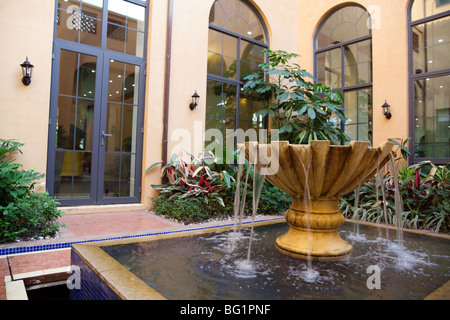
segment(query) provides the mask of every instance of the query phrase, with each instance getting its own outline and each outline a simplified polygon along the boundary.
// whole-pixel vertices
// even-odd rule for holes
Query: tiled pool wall
[[[73,277],[80,277],[74,282],[79,281],[79,287],[75,286],[76,283],[74,283],[74,288],[70,290],[70,300],[121,300],[105,282],[87,265],[83,259],[79,257],[77,253],[72,250],[71,255],[71,264],[79,267],[80,274],[73,273]]]

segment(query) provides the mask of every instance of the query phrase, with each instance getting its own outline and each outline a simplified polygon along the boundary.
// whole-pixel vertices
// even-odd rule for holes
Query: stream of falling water
[[[389,164],[390,164],[394,182],[395,192],[395,212],[397,228],[397,236],[399,243],[399,250],[401,251],[403,247],[403,228],[402,211],[403,211],[400,192],[397,171],[395,167],[395,160],[394,155],[391,151],[390,156],[390,160]]]
[[[395,165],[395,157],[392,151],[389,155],[389,159],[388,164],[391,170],[394,187],[395,209],[395,223],[397,228],[398,250],[398,255],[401,256],[402,254],[403,242],[403,228],[402,211],[403,211],[398,179],[397,172]],[[375,188],[376,190],[376,203],[378,203],[379,196],[378,195],[378,186],[380,186],[381,191],[382,195],[383,211],[385,221],[386,231],[386,236],[389,241],[389,223],[387,215],[387,203],[385,187],[384,181],[382,175],[381,169],[378,161],[376,176]],[[357,227],[356,235],[352,237],[355,239],[359,238],[359,200],[361,185],[361,181],[357,181],[359,182],[358,186],[355,190],[355,202],[354,209],[356,217],[356,229]]]
[[[236,189],[234,201],[234,224],[230,250],[234,250],[239,236],[245,207],[248,184],[251,166],[249,163],[246,169],[244,182],[242,181],[245,164],[245,146],[242,145],[237,148],[239,156]],[[306,282],[314,282],[319,275],[318,271],[314,270],[312,263],[311,253],[312,247],[312,236],[310,230],[311,195],[309,187],[309,173],[312,162],[312,153],[307,168],[299,155],[298,157],[305,175],[304,193],[303,197],[307,229],[307,269],[299,274]],[[265,176],[260,174],[254,166],[252,198],[252,218],[251,229],[246,260],[236,261],[236,265],[239,270],[250,275],[256,269],[252,264],[251,257],[255,219],[259,201],[265,179]],[[399,245],[396,249],[398,256],[402,257],[403,238],[402,208],[397,173],[395,167],[395,160],[394,156],[391,152],[389,162],[393,176],[395,191],[395,212],[397,228],[397,236]],[[382,193],[384,215],[386,226],[386,235],[389,240],[386,196],[383,178],[378,164],[376,176],[376,198],[378,203],[378,184],[380,184]],[[356,236],[353,239],[359,239],[359,202],[361,183],[358,177],[358,186],[355,191]],[[259,153],[252,149],[256,156]],[[242,187],[242,196],[241,193],[241,185]]]
[[[312,208],[311,193],[309,187],[309,173],[310,167],[312,163],[312,154],[311,152],[308,162],[308,167],[306,167],[299,154],[298,158],[302,166],[305,176],[304,192],[303,196],[305,215],[306,219],[307,239],[307,252],[308,250],[307,259],[307,266],[306,270],[300,273],[300,277],[307,282],[314,282],[319,275],[319,273],[313,268],[312,261],[311,253],[312,249],[312,240],[311,225],[310,216]]]
[[[253,203],[252,212],[252,218],[251,231],[248,249],[247,258],[247,263],[250,264],[251,249],[253,236],[254,234],[254,224],[258,206],[259,201],[262,190],[262,186],[263,186],[265,180],[265,176],[258,173],[255,167],[254,171],[253,184],[253,190],[252,205]]]
[[[378,168],[377,173],[377,178],[376,189],[378,194],[378,184],[380,187],[382,194],[383,210],[385,222],[386,232],[386,237],[389,241],[389,233],[387,213],[387,207],[385,190],[384,185],[384,181],[380,171]],[[378,200],[378,195],[377,196],[377,202]]]
[[[244,166],[245,166],[245,146],[239,146],[238,149],[238,173],[234,204],[234,223],[231,250],[234,250],[240,229],[241,229],[246,200],[247,189],[248,185],[248,180],[251,168],[249,163],[246,172],[245,180],[242,189],[242,197],[241,194],[241,178]],[[239,261],[236,265],[241,271],[250,273],[255,270],[251,262],[251,257],[252,245],[254,234],[254,227],[256,214],[263,185],[265,180],[265,176],[260,174],[254,166],[253,175],[252,206],[252,218],[251,229],[246,260]]]

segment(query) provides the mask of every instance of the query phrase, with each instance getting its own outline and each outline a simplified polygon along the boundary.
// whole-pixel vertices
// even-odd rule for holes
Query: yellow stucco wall
[[[0,44],[0,67],[2,76],[0,78],[0,137],[4,139],[17,139],[26,145],[22,148],[23,154],[17,154],[18,161],[23,164],[25,169],[33,168],[40,172],[46,172],[46,158],[49,112],[50,87],[52,54],[54,10],[54,0],[18,0],[13,2],[5,1],[0,1],[0,23],[1,27]],[[28,55],[29,60],[35,67],[33,73],[32,83],[27,87],[21,83],[22,73],[20,64],[24,62]]]
[[[18,159],[27,168],[33,168],[44,173],[46,169],[49,107],[51,76],[53,29],[55,0],[17,0],[12,1],[0,1],[0,24],[2,31],[0,39],[0,63],[2,74],[0,81],[0,138],[16,138],[24,143],[23,153]],[[181,144],[176,138],[181,129],[191,133],[191,140],[186,142],[186,148],[194,152],[201,151],[202,143],[194,133],[203,132],[206,106],[206,85],[209,14],[213,0],[199,0],[179,1],[175,0],[173,10],[173,30],[170,80],[168,150],[169,157]],[[408,138],[408,65],[407,12],[408,0],[360,0],[352,2],[362,5],[374,16],[373,43],[373,118],[374,144],[377,145],[388,138]],[[313,44],[315,32],[320,22],[334,7],[349,2],[332,0],[251,0],[260,13],[268,29],[270,48],[300,53],[300,65],[312,73],[314,65]],[[152,0],[150,4],[145,110],[144,153],[143,171],[155,162],[161,160],[165,71],[168,0]],[[152,192],[151,183],[159,183],[159,172],[155,170],[147,174],[143,173],[143,189],[142,202],[149,205]],[[35,66],[32,83],[29,87],[22,86],[20,65],[27,55]],[[386,99],[392,107],[392,120],[386,120],[382,113],[381,106]],[[192,112],[188,107],[195,89],[201,97],[199,106]]]

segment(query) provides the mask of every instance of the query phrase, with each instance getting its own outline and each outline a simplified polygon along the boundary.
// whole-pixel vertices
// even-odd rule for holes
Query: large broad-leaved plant
[[[343,98],[342,93],[320,83],[314,84],[312,75],[291,60],[298,58],[297,54],[279,50],[278,51],[267,50],[263,51],[267,58],[265,63],[259,65],[261,71],[243,77],[246,82],[243,88],[246,92],[251,94],[258,93],[266,98],[265,107],[256,112],[256,116],[261,117],[271,116],[274,128],[279,129],[280,140],[286,140],[291,143],[306,144],[314,140],[330,140],[334,145],[349,140],[348,136],[341,130],[338,123],[340,119],[344,124],[346,120],[342,106]]]

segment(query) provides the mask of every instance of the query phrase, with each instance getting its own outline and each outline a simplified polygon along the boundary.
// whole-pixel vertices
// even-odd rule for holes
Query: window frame
[[[435,157],[416,157],[416,141],[415,137],[416,131],[415,132],[416,125],[415,118],[416,120],[415,111],[415,82],[419,80],[423,80],[445,76],[450,76],[450,68],[419,73],[417,75],[414,71],[413,40],[413,27],[419,25],[439,20],[446,17],[450,18],[450,10],[421,18],[417,20],[412,21],[412,11],[415,0],[411,0],[407,8],[408,44],[408,74],[409,82],[408,86],[409,106],[409,137],[411,138],[409,144],[409,150],[411,155],[409,157],[409,165],[423,161],[430,161],[435,164],[446,164],[450,162],[450,157],[445,157],[441,158]]]

